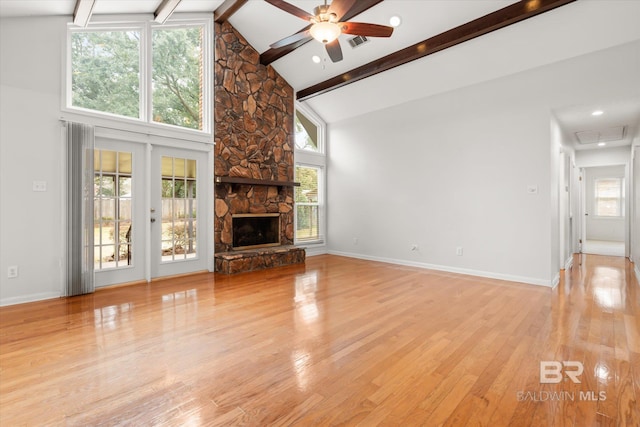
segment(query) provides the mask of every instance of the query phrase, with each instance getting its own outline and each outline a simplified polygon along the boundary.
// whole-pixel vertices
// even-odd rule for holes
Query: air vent
[[[358,35],[358,36],[353,37],[350,39],[348,41],[352,48],[355,48],[369,41],[369,39],[365,36]]]
[[[625,136],[626,132],[626,126],[618,126],[614,127],[596,130],[575,132],[575,134],[580,144],[590,144],[602,142],[610,142],[622,140]]]

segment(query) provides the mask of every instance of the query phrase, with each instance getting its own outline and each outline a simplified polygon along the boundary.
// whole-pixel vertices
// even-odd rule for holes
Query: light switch
[[[47,182],[45,181],[33,181],[33,191],[36,192],[46,192],[47,190]]]

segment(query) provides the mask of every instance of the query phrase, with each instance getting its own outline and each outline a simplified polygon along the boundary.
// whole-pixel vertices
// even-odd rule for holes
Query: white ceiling
[[[364,80],[310,99],[305,102],[330,123],[420,98],[520,72],[640,39],[640,26],[636,24],[640,11],[640,0],[580,0],[552,11]],[[386,0],[356,17],[354,21],[388,25],[389,18],[394,15],[402,17],[402,23],[389,39],[370,38],[370,42],[353,50],[347,43],[347,36],[340,36],[345,60],[335,64],[329,60],[321,44],[312,41],[272,64],[281,75],[298,91],[486,14],[516,2],[511,0]],[[599,126],[628,125],[627,135],[638,135],[640,124],[639,79],[630,83],[630,98],[623,100],[597,100],[590,104],[557,109],[555,113],[561,126],[567,135],[574,135],[575,131],[594,130]],[[296,32],[305,26],[305,22],[261,0],[250,0],[229,19],[232,24],[260,54],[269,48],[269,44]],[[72,16],[76,0],[0,0],[0,17],[63,15]],[[153,13],[162,0],[97,0],[93,15]],[[175,13],[213,12],[224,0],[182,0]],[[322,0],[290,0],[292,4],[311,12]],[[595,122],[589,113],[597,108],[607,112]],[[312,63],[313,54],[323,58],[320,64]],[[629,138],[618,144],[630,144]]]

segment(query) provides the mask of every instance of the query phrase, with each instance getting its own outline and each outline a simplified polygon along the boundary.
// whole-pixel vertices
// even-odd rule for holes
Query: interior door
[[[207,153],[182,149],[153,146],[151,157],[150,234],[151,278],[183,274],[206,270],[208,262],[206,219],[207,211],[206,199]]]
[[[98,136],[94,153],[94,263],[96,287],[145,280],[146,260],[145,251],[147,235],[145,217],[145,153],[144,146],[135,143],[125,142]]]

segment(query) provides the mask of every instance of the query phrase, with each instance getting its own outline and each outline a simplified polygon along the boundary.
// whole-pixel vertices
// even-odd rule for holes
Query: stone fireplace
[[[272,67],[260,64],[259,53],[227,22],[215,26],[215,90],[214,94],[215,116],[215,211],[214,238],[216,255],[216,270],[227,273],[246,271],[273,266],[304,262],[304,249],[293,247],[294,229],[294,157],[293,148],[294,90]],[[249,240],[257,238],[257,234],[269,234],[272,242],[258,248],[251,242],[238,243],[234,227],[237,221],[247,232],[252,226],[254,237],[250,231],[245,239]],[[243,220],[258,215],[269,218],[272,228],[261,230]],[[277,240],[272,234],[277,232]],[[277,223],[277,231],[273,221]]]

